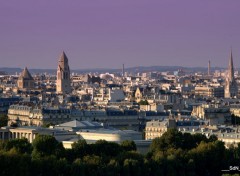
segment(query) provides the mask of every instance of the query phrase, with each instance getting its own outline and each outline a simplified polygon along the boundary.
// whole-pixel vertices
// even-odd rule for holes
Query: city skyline
[[[56,69],[59,54],[64,50],[68,56],[69,60],[69,64],[72,69],[113,68],[121,68],[124,63],[126,67],[143,66],[178,66],[195,67],[197,66],[206,67],[210,59],[212,67],[227,67],[230,54],[230,49],[232,46],[234,64],[237,69],[240,65],[240,24],[237,23],[240,12],[238,9],[239,1],[222,1],[208,2],[184,0],[180,2],[175,0],[169,1],[161,1],[153,0],[149,2],[145,0],[113,1],[107,0],[99,2],[68,2],[48,1],[34,2],[27,0],[22,1],[3,1],[0,10],[0,19],[2,23],[0,31],[1,42],[0,47],[1,67],[19,67]]]

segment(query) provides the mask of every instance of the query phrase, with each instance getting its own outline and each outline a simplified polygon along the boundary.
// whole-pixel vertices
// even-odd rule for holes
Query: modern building
[[[56,91],[57,93],[62,94],[71,93],[71,88],[70,71],[68,61],[68,59],[65,53],[66,52],[62,52],[62,53],[59,60],[58,65],[57,74]]]
[[[107,129],[95,129],[97,130],[91,129],[87,129],[89,130],[83,130],[76,132],[81,138],[87,140],[87,141],[91,140],[93,141],[104,140],[114,142],[120,142],[126,140],[142,140],[142,134],[139,132],[138,132],[131,130],[125,130]]]
[[[103,125],[97,122],[83,121],[82,121],[75,120],[71,121],[57,125],[54,126],[55,129],[58,129],[70,131],[77,131],[89,129],[98,129],[103,128]]]

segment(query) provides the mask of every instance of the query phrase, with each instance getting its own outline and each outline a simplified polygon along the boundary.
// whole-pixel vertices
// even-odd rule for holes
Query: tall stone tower
[[[232,52],[231,50],[230,56],[228,69],[226,78],[225,83],[225,98],[230,98],[237,97],[238,95],[238,87],[236,81],[234,77],[234,72],[233,61]]]
[[[57,80],[56,89],[57,93],[62,94],[70,93],[71,91],[71,86],[70,75],[70,71],[68,63],[68,59],[66,55],[63,50],[58,62],[57,76]]]
[[[208,76],[212,75],[211,74],[211,64],[209,59],[208,66]]]
[[[18,79],[17,84],[19,89],[33,89],[34,87],[34,80],[30,73],[29,72],[27,68],[28,67],[25,67],[20,76]]]

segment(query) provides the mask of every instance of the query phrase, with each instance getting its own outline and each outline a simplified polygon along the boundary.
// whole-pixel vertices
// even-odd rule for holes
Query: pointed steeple
[[[66,70],[70,69],[69,68],[68,63],[68,59],[64,51],[63,51],[60,56],[58,64],[59,69]]]
[[[233,61],[232,50],[231,48],[230,59],[229,57],[228,73],[226,77],[225,88],[225,92],[224,94],[225,98],[231,98],[238,97],[238,86],[234,77],[234,72]]]
[[[20,78],[23,79],[33,80],[33,79],[27,68],[26,66],[21,74]]]
[[[62,62],[64,62],[68,60],[68,59],[64,51],[61,53],[61,55],[59,61]]]
[[[228,77],[229,81],[233,81],[234,79],[234,73],[233,60],[232,53],[232,49],[231,49],[229,62],[228,71]]]
[[[68,63],[68,59],[64,51],[63,51],[60,56],[58,63],[57,76],[57,88],[56,86],[57,93],[70,93],[71,91],[71,84],[70,75],[70,71]]]

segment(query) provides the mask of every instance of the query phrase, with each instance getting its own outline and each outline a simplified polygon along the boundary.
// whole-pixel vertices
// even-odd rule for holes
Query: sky
[[[206,67],[209,60],[212,66],[221,67],[227,67],[231,47],[233,52],[233,58],[235,67],[240,67],[240,0],[204,0],[43,0],[39,1],[27,0],[5,0],[0,2],[0,67],[41,68],[57,68],[58,59],[62,51],[64,50],[69,60],[70,69],[103,68],[121,68],[124,63],[125,67],[142,66],[169,66]]]

